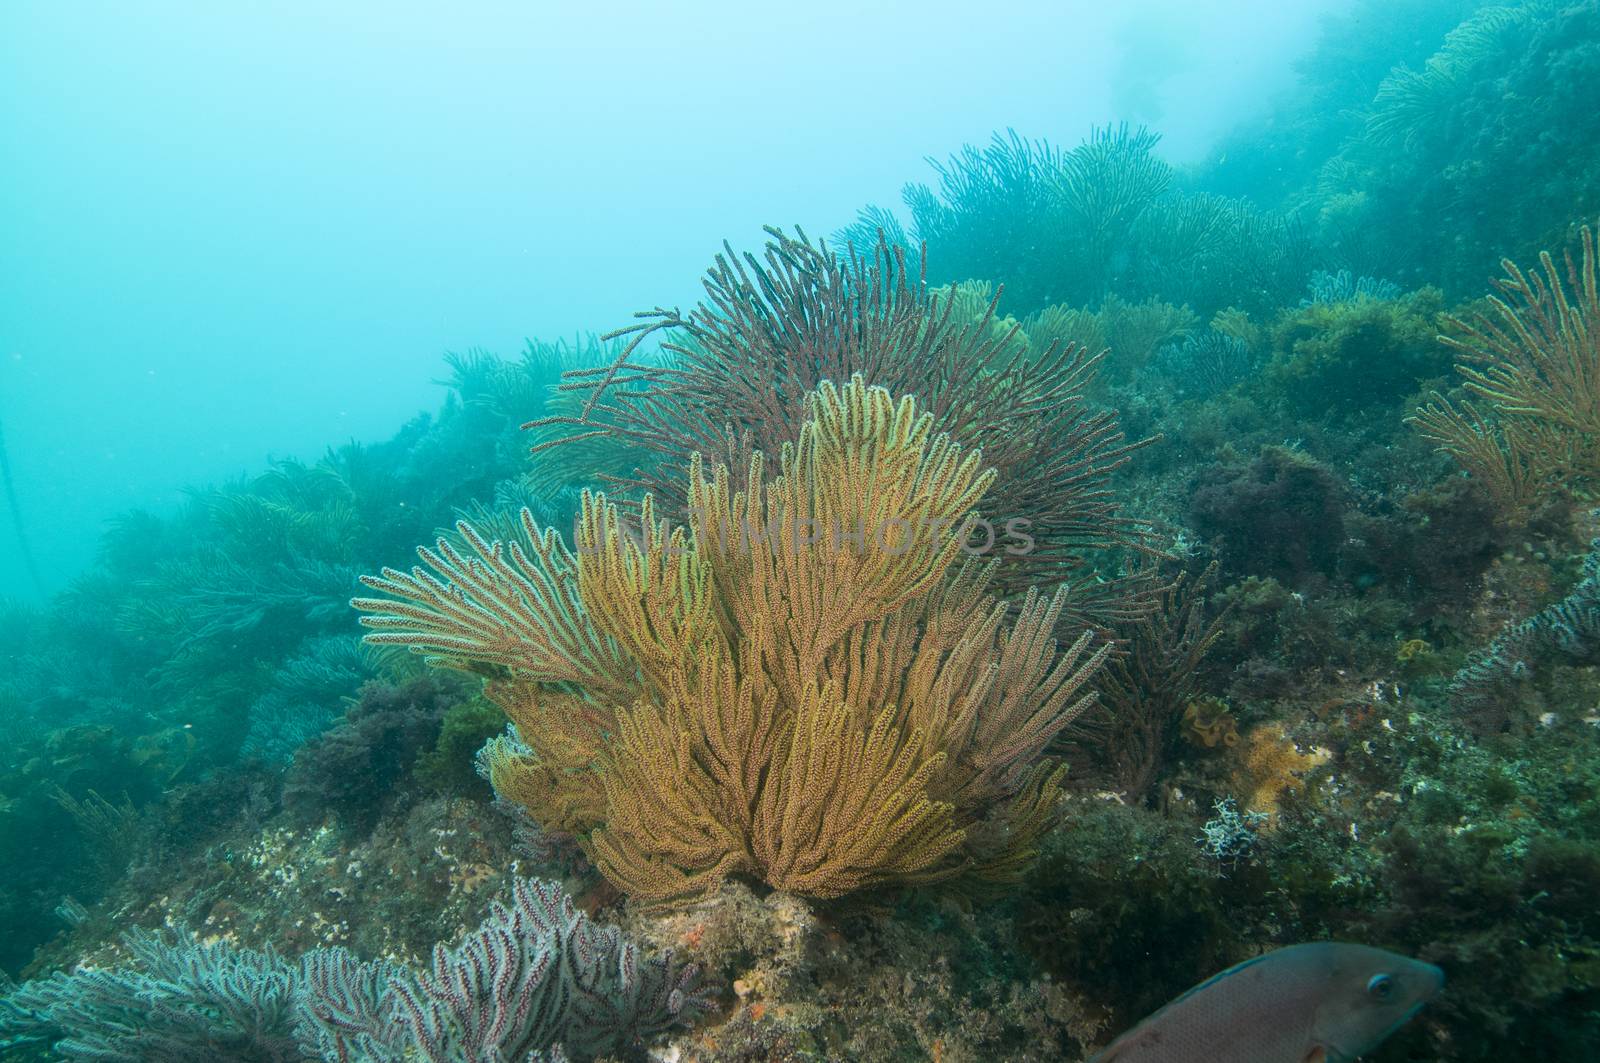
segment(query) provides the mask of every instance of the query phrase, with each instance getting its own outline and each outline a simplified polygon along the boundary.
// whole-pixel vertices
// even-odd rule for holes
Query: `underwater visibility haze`
[[[139,1061],[1031,1061],[1309,1063],[1600,1059],[1600,0],[1359,0],[1346,4],[1136,2],[1119,5],[607,5],[10,5],[0,21],[0,803],[0,1059]]]

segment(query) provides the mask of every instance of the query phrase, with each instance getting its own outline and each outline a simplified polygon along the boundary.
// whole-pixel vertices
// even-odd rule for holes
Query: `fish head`
[[[1436,966],[1381,949],[1351,944],[1330,945],[1329,984],[1317,1009],[1312,1042],[1323,1048],[1330,1063],[1352,1060],[1372,1050],[1443,989],[1444,972]]]

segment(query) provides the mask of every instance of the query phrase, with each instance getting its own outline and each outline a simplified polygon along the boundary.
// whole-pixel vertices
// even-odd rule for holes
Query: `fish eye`
[[[1367,991],[1370,996],[1378,1000],[1387,1000],[1392,994],[1394,986],[1393,979],[1389,974],[1382,973],[1372,976],[1367,985]]]

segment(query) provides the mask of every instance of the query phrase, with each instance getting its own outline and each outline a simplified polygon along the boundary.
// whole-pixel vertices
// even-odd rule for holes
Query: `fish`
[[[1436,966],[1381,949],[1357,944],[1320,941],[1281,948],[1228,968],[1179,996],[1115,1040],[1089,1063],[1346,1063],[1374,1049],[1444,988],[1444,973]]]

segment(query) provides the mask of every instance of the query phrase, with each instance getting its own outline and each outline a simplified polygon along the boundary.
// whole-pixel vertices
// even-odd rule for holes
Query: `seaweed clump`
[[[463,699],[463,684],[452,676],[416,678],[400,686],[378,683],[368,684],[341,723],[300,750],[284,782],[284,804],[299,816],[316,819],[330,814],[351,829],[367,830],[397,802],[410,799],[411,788],[405,785],[420,754],[435,746],[448,711]]]
[[[1190,972],[1222,970],[1243,957],[1250,928],[1248,913],[1229,914],[1229,907],[1250,896],[1250,886],[1241,879],[1220,877],[1200,860],[1193,827],[1154,813],[1109,802],[1076,804],[1070,818],[1071,831],[1054,837],[1019,890],[1016,922],[1020,946],[1055,978],[1090,991],[1113,1010],[1112,1029],[1126,1028],[1190,986]]]
[[[1251,575],[1278,580],[1292,588],[1305,588],[1328,581],[1337,571],[1344,534],[1346,507],[1344,486],[1327,468],[1305,454],[1281,447],[1266,447],[1248,464],[1225,465],[1205,470],[1196,478],[1189,513],[1199,534],[1216,540],[1224,570],[1232,575]]]
[[[1272,331],[1273,349],[1258,383],[1264,399],[1283,403],[1299,417],[1380,418],[1391,424],[1394,410],[1426,382],[1441,375],[1449,369],[1449,357],[1437,341],[1444,302],[1439,290],[1426,288],[1392,300],[1362,295],[1338,302],[1319,302],[1285,313]]]

